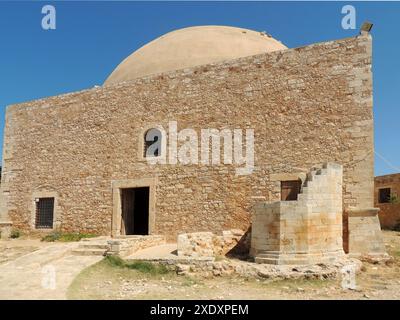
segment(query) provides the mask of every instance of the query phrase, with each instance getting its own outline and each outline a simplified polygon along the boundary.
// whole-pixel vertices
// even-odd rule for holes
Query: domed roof
[[[269,36],[265,32],[261,32],[240,28],[224,26],[197,26],[180,29],[170,32],[150,42],[137,50],[123,60],[105,81],[104,85],[110,85],[153,74],[161,73],[211,63],[274,51],[288,49],[285,45]]]

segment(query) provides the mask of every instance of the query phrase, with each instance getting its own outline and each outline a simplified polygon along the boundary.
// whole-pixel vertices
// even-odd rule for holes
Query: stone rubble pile
[[[211,232],[203,232],[187,233],[178,235],[178,239],[177,244],[179,257],[190,257],[194,258],[203,257],[207,257],[224,256],[232,251],[236,249],[240,253],[248,251],[249,241],[249,237],[246,232],[239,229],[233,229],[231,230],[223,231],[221,235],[217,235]]]
[[[340,276],[345,267],[353,268],[355,272],[360,272],[362,264],[360,260],[349,258],[344,258],[333,263],[295,266],[281,265],[257,264],[253,262],[230,259],[226,259],[219,261],[191,261],[187,264],[176,264],[176,272],[180,275],[195,276],[206,277],[206,278],[218,276],[236,276],[260,279],[269,279],[273,280],[288,279],[334,279]]]

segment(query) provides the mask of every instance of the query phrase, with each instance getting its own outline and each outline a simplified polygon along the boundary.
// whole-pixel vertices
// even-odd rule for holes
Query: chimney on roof
[[[360,33],[361,35],[365,34],[369,34],[369,33],[371,30],[373,26],[373,24],[371,22],[367,21],[365,21],[362,25],[360,29]]]

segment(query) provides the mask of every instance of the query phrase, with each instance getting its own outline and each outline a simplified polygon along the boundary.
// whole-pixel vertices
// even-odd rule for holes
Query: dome
[[[176,30],[168,33],[150,42],[137,50],[123,60],[105,81],[104,85],[110,85],[150,75],[211,63],[274,51],[288,49],[285,45],[271,37],[264,32],[259,32],[241,28],[222,26],[195,26]]]

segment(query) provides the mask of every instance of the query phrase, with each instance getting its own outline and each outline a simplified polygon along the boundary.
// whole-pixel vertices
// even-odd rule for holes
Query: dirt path
[[[8,240],[0,240],[0,265],[9,261],[15,260],[17,258],[21,256],[37,250],[40,248],[45,247],[51,245],[50,243],[46,242],[42,242],[37,239],[12,239]]]
[[[0,242],[0,258],[4,262],[0,264],[0,299],[66,299],[66,292],[68,287],[79,272],[83,269],[100,260],[103,257],[92,256],[84,257],[71,255],[70,251],[78,245],[77,243],[63,243],[43,244],[36,240],[16,240],[12,243]]]

